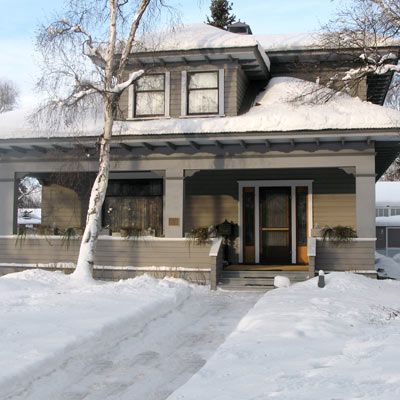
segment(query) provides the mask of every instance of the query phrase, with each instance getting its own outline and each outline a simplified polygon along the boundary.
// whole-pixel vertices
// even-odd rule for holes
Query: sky
[[[63,0],[0,0],[0,63],[0,78],[5,78],[15,81],[19,87],[21,95],[20,102],[23,106],[35,103],[35,96],[33,92],[33,84],[39,73],[38,67],[34,55],[35,32],[40,24],[48,21],[55,12],[62,10]],[[311,32],[320,29],[321,25],[329,20],[340,3],[340,0],[231,0],[233,4],[233,12],[237,18],[248,23],[251,27],[254,34],[294,33]],[[205,21],[206,17],[209,13],[210,0],[172,0],[181,15],[182,23],[196,23]]]

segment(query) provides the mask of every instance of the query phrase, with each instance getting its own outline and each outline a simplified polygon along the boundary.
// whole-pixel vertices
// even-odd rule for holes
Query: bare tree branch
[[[2,113],[13,110],[17,103],[18,97],[18,90],[14,84],[10,81],[6,80],[0,80],[0,113]]]

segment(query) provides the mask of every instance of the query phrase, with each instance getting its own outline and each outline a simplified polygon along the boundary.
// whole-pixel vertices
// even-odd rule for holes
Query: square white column
[[[164,236],[167,238],[179,238],[183,237],[183,218],[184,196],[184,170],[165,170],[165,182],[164,205],[163,219],[164,223]]]
[[[359,238],[375,238],[376,234],[375,225],[375,174],[356,174],[356,212],[357,234]]]
[[[13,221],[14,215],[14,177],[4,177],[0,174],[0,202],[1,206],[0,217],[0,235],[13,235],[14,219]]]

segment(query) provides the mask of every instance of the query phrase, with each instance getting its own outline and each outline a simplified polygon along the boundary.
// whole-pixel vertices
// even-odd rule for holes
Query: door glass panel
[[[297,222],[297,246],[303,246],[307,245],[307,209],[306,211],[307,205],[307,187],[298,187],[296,191],[296,208],[297,212],[296,216]]]
[[[254,246],[255,242],[255,230],[254,197],[254,190],[250,191],[244,190],[243,194],[244,202],[244,242],[245,246]]]
[[[285,264],[290,262],[291,256],[291,249],[290,208],[290,188],[260,188],[260,241],[261,247],[260,262],[267,264]]]

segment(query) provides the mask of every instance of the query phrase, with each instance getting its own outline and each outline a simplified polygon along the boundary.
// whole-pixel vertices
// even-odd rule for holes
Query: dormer
[[[122,119],[173,118],[183,118],[238,115],[246,92],[253,82],[266,82],[269,78],[270,62],[265,52],[252,36],[235,34],[204,24],[196,24],[181,28],[159,40],[153,37],[144,41],[144,45],[136,50],[129,61],[127,74],[140,68],[146,71],[144,76],[128,89],[121,100]]]

